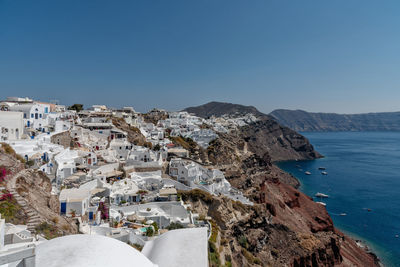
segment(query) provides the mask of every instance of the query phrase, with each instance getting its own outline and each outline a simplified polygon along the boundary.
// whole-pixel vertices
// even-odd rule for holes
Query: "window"
[[[42,114],[40,114],[39,117],[42,118]]]
[[[34,114],[31,114],[31,118],[34,118]]]
[[[25,112],[24,114],[24,119],[28,118],[27,117],[27,114]]]

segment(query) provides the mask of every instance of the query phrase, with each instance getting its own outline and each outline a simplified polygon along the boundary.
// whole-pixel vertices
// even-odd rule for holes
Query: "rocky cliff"
[[[306,138],[300,134],[278,123],[271,117],[258,111],[255,107],[228,103],[215,102],[211,102],[202,106],[186,108],[186,111],[200,117],[207,118],[212,116],[219,117],[224,115],[235,116],[241,116],[249,113],[255,115],[259,120],[246,126],[240,128],[236,134],[246,141],[249,149],[254,150],[257,155],[261,157],[268,156],[272,161],[295,160],[315,159],[322,156],[317,152]]]
[[[315,131],[323,132],[334,131],[400,131],[400,112],[373,113],[361,114],[346,114],[324,113],[313,113],[300,110],[285,110],[281,109],[273,111],[270,115],[276,119],[279,123],[288,127],[296,131],[310,132]]]
[[[182,193],[183,199],[190,202],[193,210],[203,216],[210,216],[212,220],[212,233],[209,246],[210,247],[210,266],[378,266],[377,258],[361,248],[351,239],[335,229],[331,219],[324,206],[314,202],[311,198],[296,189],[299,185],[297,180],[274,165],[273,160],[304,159],[312,159],[320,156],[303,136],[279,124],[266,115],[257,113],[259,120],[228,133],[220,133],[218,138],[211,142],[206,152],[207,159],[213,166],[222,170],[231,184],[240,190],[253,201],[254,206],[248,206],[221,196],[215,197],[198,190]],[[213,112],[206,112],[203,107],[199,109],[194,108],[186,109],[198,115],[213,116],[227,112],[225,104],[223,112],[218,111],[213,103]],[[241,114],[240,106],[234,105],[234,113]]]
[[[224,197],[214,197],[200,190],[196,190],[189,192],[182,192],[183,199],[190,202],[193,210],[203,216],[210,216],[212,220],[213,234],[210,240],[210,266],[377,266],[376,258],[357,246],[355,242],[335,229],[331,219],[326,210],[322,205],[316,203],[295,188],[298,184],[297,180],[279,169],[273,164],[266,148],[260,147],[254,148],[238,133],[222,135],[209,146],[207,153],[209,161],[216,167],[222,170],[231,184],[240,190],[254,202],[254,206],[247,206]]]

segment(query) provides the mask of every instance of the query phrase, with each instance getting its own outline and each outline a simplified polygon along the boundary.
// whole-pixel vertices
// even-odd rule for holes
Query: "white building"
[[[57,184],[61,184],[62,180],[70,176],[74,173],[76,172],[76,164],[77,160],[79,157],[78,151],[76,150],[70,150],[69,148],[64,150],[54,157],[57,164],[57,171],[56,178]]]
[[[88,110],[91,110],[95,112],[106,112],[110,110],[104,105],[92,105],[92,107]]]
[[[23,104],[15,105],[9,108],[10,111],[16,111],[21,112],[23,113],[24,125],[29,128],[39,129],[48,125],[47,116],[50,111],[50,106],[46,104],[38,103],[31,103],[29,104]]]
[[[137,193],[139,189],[137,185],[130,179],[124,179],[113,183],[111,187],[110,200],[112,204],[118,205],[122,203],[128,203],[139,202],[140,200],[140,195],[138,194]]]
[[[60,205],[60,214],[70,216],[74,215],[79,216],[85,215],[89,206],[90,194],[90,190],[83,188],[74,188],[70,189],[63,189],[60,193],[59,197]]]
[[[14,225],[9,223],[5,223],[5,220],[1,218],[0,214],[0,258],[1,266],[16,266],[35,267],[35,246],[43,242],[48,241],[39,236],[36,237],[32,236],[31,232],[27,229],[27,225]]]
[[[23,134],[24,127],[23,114],[22,112],[0,111],[0,140],[2,141],[13,140],[17,140],[21,138]]]
[[[172,158],[169,164],[169,175],[173,177],[177,178],[178,181],[188,185],[190,185],[193,183],[199,183],[203,174],[203,171],[197,163],[191,162],[186,161],[179,158]]]

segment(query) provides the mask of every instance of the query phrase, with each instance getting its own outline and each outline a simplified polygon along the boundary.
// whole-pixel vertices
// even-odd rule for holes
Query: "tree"
[[[154,235],[154,231],[152,227],[147,227],[146,234],[146,236],[150,237]]]
[[[154,227],[154,231],[157,232],[158,232],[159,228],[156,222],[153,222],[152,225]]]
[[[76,110],[74,111],[79,112],[83,110],[83,104],[73,104],[72,106],[68,107],[68,110]]]
[[[153,148],[153,150],[158,151],[162,148],[161,147],[159,144],[156,144]]]

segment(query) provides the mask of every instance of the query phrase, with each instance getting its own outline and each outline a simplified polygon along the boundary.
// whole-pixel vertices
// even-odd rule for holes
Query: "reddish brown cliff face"
[[[377,266],[376,258],[357,246],[355,242],[335,229],[332,221],[324,206],[315,202],[296,188],[299,184],[297,180],[277,167],[272,162],[274,158],[285,157],[289,154],[294,153],[288,159],[300,157],[304,159],[311,158],[319,155],[303,140],[303,145],[295,142],[288,135],[284,143],[296,144],[297,148],[287,147],[286,151],[278,155],[273,155],[278,148],[270,149],[272,143],[276,144],[276,136],[268,132],[269,127],[257,124],[248,126],[230,134],[221,134],[219,138],[211,143],[207,151],[208,159],[214,166],[224,171],[227,178],[233,186],[239,189],[255,203],[253,207],[243,205],[224,198],[208,196],[204,202],[201,198],[191,198],[190,194],[186,197],[192,204],[194,210],[199,213],[210,216],[214,219],[219,231],[216,245],[219,251],[220,265],[230,261],[234,266]],[[261,141],[269,137],[273,140]],[[211,262],[212,267],[219,265]],[[303,152],[301,147],[306,148]]]

